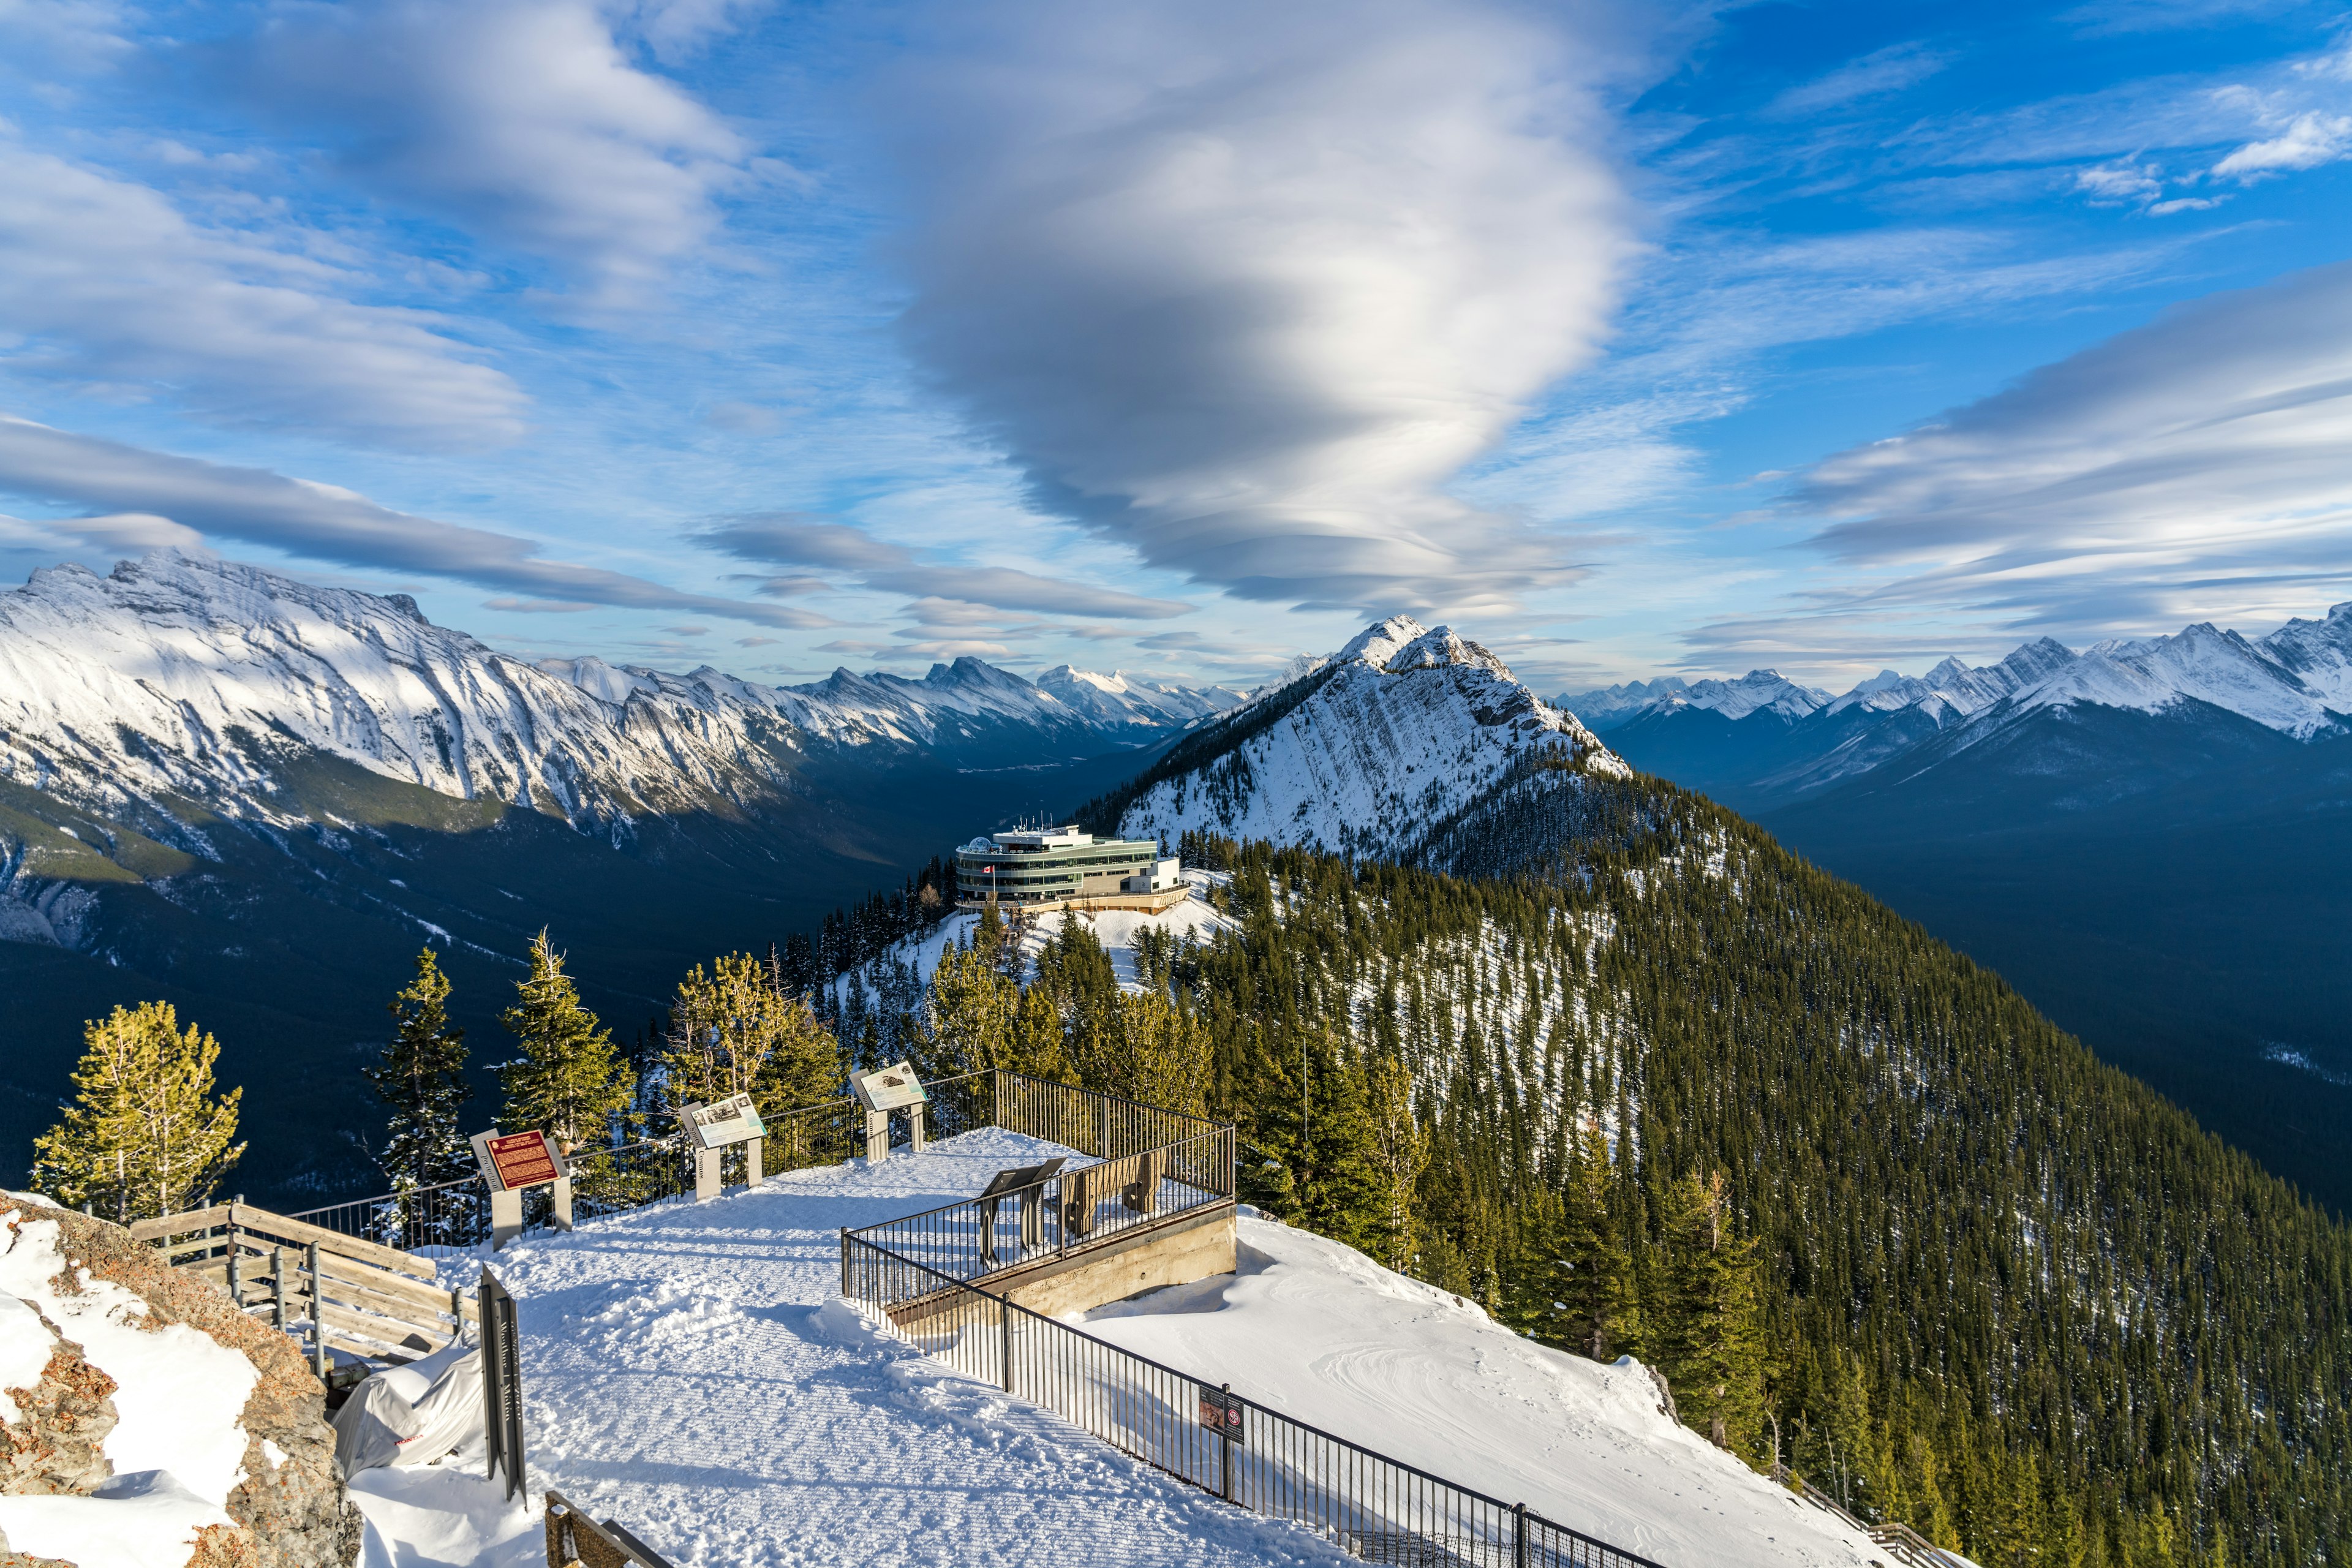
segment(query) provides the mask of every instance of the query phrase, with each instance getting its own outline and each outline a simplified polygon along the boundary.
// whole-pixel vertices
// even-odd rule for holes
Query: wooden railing
[[[326,1349],[333,1348],[376,1362],[404,1362],[432,1352],[463,1335],[465,1323],[478,1320],[478,1307],[469,1293],[439,1288],[433,1262],[403,1251],[236,1202],[136,1222],[129,1228],[134,1239],[154,1245],[171,1265],[222,1286],[243,1310],[263,1312],[277,1327],[305,1338],[317,1370],[323,1370]]]

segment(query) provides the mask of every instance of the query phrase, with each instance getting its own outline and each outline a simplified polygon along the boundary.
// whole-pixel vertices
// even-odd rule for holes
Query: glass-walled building
[[[1035,904],[1075,899],[1161,893],[1181,887],[1179,859],[1161,857],[1156,841],[1099,838],[1073,826],[1000,833],[971,840],[956,852],[958,904],[974,907],[989,902]]]

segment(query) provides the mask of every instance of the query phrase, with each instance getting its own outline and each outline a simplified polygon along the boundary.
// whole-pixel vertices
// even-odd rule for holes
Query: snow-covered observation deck
[[[801,1170],[705,1204],[668,1201],[512,1244],[495,1264],[520,1303],[532,1499],[553,1488],[594,1518],[614,1516],[675,1563],[879,1562],[1062,1568],[1097,1563],[1341,1564],[1361,1561],[1329,1537],[1238,1508],[1092,1436],[1049,1406],[1055,1390],[1104,1389],[1075,1357],[1018,1394],[924,1353],[886,1317],[839,1296],[841,1235],[970,1197],[1003,1169],[1081,1155],[1068,1147],[992,1126],[939,1142],[920,1156]],[[1257,1407],[1351,1434],[1366,1447],[1633,1547],[1671,1568],[1859,1568],[1885,1555],[1656,1412],[1648,1375],[1635,1363],[1596,1364],[1533,1345],[1442,1290],[1397,1276],[1339,1244],[1244,1214],[1238,1272],[1071,1317],[1086,1343],[1124,1347],[1248,1395]],[[478,1471],[369,1471],[354,1495],[373,1519],[422,1542],[416,1562],[535,1564],[544,1548],[530,1514],[492,1507]],[[944,1322],[913,1329],[922,1343],[943,1349]],[[997,1337],[993,1316],[969,1337],[977,1351]],[[1160,1419],[1197,1423],[1197,1411],[1160,1405]],[[1265,1451],[1255,1415],[1244,1442]]]

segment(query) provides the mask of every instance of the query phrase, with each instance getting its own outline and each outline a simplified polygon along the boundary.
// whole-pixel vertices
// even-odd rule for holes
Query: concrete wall
[[[1236,1270],[1235,1212],[1229,1204],[1129,1233],[1077,1257],[1038,1265],[985,1286],[992,1293],[1001,1289],[1017,1304],[1048,1316],[1087,1310],[1165,1286],[1186,1283]]]

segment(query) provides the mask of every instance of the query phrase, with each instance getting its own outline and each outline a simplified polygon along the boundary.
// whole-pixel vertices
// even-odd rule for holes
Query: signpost
[[[1014,1196],[1021,1203],[1020,1220],[1021,1250],[1024,1254],[1042,1244],[1042,1184],[1060,1170],[1066,1157],[1057,1156],[1033,1166],[1000,1170],[977,1197],[981,1218],[979,1246],[983,1268],[993,1269],[997,1264],[995,1226],[1001,1202]]]
[[[504,1135],[494,1130],[473,1135],[470,1141],[491,1196],[493,1250],[500,1249],[522,1229],[522,1193],[530,1187],[552,1184],[552,1221],[561,1230],[572,1229],[572,1191],[567,1161],[545,1134],[537,1131]]]
[[[868,1164],[882,1163],[888,1156],[888,1115],[893,1110],[905,1109],[908,1113],[911,1133],[911,1152],[920,1153],[926,1147],[924,1115],[928,1098],[912,1066],[903,1061],[888,1068],[852,1077],[852,1089],[866,1112]]]
[[[485,1428],[488,1463],[488,1479],[496,1479],[502,1468],[506,1473],[506,1497],[509,1500],[527,1489],[519,1353],[519,1331],[514,1300],[486,1267],[481,1273],[477,1294],[482,1356]]]
[[[1233,1498],[1233,1468],[1232,1455],[1234,1447],[1245,1442],[1243,1399],[1232,1394],[1228,1384],[1214,1388],[1205,1384],[1198,1384],[1198,1408],[1200,1424],[1219,1436],[1220,1494],[1228,1501]]]
[[[739,1142],[746,1145],[747,1186],[758,1186],[761,1182],[764,1125],[750,1093],[742,1093],[709,1104],[689,1103],[680,1108],[680,1117],[693,1152],[696,1201],[705,1201],[718,1195],[721,1183],[721,1164],[725,1149]]]

